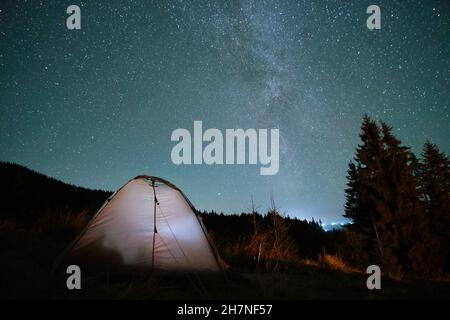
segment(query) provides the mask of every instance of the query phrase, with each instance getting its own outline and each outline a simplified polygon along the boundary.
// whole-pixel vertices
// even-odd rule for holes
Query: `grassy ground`
[[[158,277],[149,275],[137,275],[116,277],[98,276],[83,277],[81,291],[70,291],[65,288],[65,274],[51,274],[52,264],[76,233],[76,228],[52,228],[52,222],[46,221],[46,228],[25,229],[10,223],[0,223],[0,298],[5,299],[182,299],[352,299],[385,299],[450,298],[450,283],[445,281],[435,282],[396,282],[384,279],[381,290],[371,291],[366,288],[366,274],[346,270],[340,265],[333,271],[333,263],[305,263],[292,267],[287,271],[274,273],[242,271],[238,266],[232,266],[234,270],[227,274],[226,277],[206,278],[199,276]],[[81,223],[63,219],[55,222],[59,225]]]

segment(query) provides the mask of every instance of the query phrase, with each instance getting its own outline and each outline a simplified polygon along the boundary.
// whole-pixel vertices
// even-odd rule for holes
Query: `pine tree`
[[[369,262],[383,265],[385,270],[391,272],[398,269],[396,264],[395,257],[392,256],[390,247],[392,244],[387,233],[380,233],[380,228],[381,212],[377,206],[378,199],[381,197],[380,192],[380,185],[384,178],[383,178],[381,161],[383,152],[381,132],[377,124],[366,115],[364,118],[360,136],[362,144],[358,146],[354,162],[349,163],[348,176],[348,181],[346,193],[345,217],[351,219],[353,223],[352,229],[363,237],[366,241],[365,249],[369,256]]]
[[[366,248],[369,254],[369,261],[379,264],[384,271],[396,277],[403,275],[424,277],[428,277],[433,271],[433,267],[439,260],[435,250],[436,244],[433,236],[429,231],[429,227],[419,195],[415,173],[415,157],[392,133],[392,128],[383,122],[380,127],[366,115],[363,122],[361,136],[362,144],[358,146],[354,162],[349,164],[348,181],[346,192],[345,216],[353,221],[353,230],[366,238]]]
[[[381,139],[379,129],[375,122],[366,115],[362,125],[362,132],[360,136],[362,144],[358,146],[357,152],[354,161],[349,163],[348,176],[348,182],[346,192],[345,216],[353,221],[356,230],[363,233],[376,233],[373,223],[374,217],[372,215],[371,207],[367,202],[363,201],[363,194],[372,191],[370,183],[372,178],[376,175],[376,159],[379,158],[381,151]]]
[[[382,230],[391,234],[390,241],[394,242],[393,253],[397,258],[405,274],[411,277],[429,277],[437,271],[440,260],[436,245],[436,239],[430,232],[427,218],[424,213],[424,208],[419,198],[418,183],[414,174],[416,161],[414,156],[408,148],[401,145],[401,141],[392,134],[392,128],[383,122],[381,125],[383,134],[383,164],[385,177],[382,184],[383,194],[382,204],[380,208],[384,211],[380,223]]]
[[[362,205],[358,189],[357,168],[354,162],[350,161],[348,165],[347,186],[345,190],[346,203],[345,204],[345,212],[344,217],[345,217],[353,221],[354,225],[359,227],[363,222],[358,220],[362,217],[359,213]]]
[[[449,230],[450,226],[450,161],[447,155],[441,152],[437,146],[429,141],[425,143],[422,154],[422,160],[419,164],[418,177],[420,188],[420,196],[425,208],[425,213],[429,220],[431,230],[438,240],[441,253],[443,257],[443,263],[447,271],[450,271],[450,234]]]

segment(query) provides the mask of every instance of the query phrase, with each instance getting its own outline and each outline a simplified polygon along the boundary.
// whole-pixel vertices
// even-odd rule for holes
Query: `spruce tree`
[[[383,122],[381,125],[383,134],[383,165],[385,178],[380,189],[384,190],[380,207],[382,211],[380,225],[384,232],[390,233],[390,239],[393,243],[393,252],[402,268],[403,272],[410,277],[429,277],[437,271],[440,260],[436,245],[436,239],[430,232],[427,218],[424,212],[424,208],[419,198],[418,183],[414,174],[416,161],[414,156],[408,148],[401,145],[401,141],[392,134],[392,128]]]
[[[377,200],[380,196],[379,191],[380,180],[383,180],[381,162],[382,154],[381,133],[377,124],[366,115],[362,124],[360,137],[362,142],[357,149],[354,161],[349,164],[348,175],[348,182],[346,192],[345,216],[353,221],[352,229],[359,234],[366,240],[365,249],[371,263],[385,265],[387,260],[389,260],[389,265],[384,268],[390,270],[395,269],[396,265],[395,258],[391,256],[390,242],[386,239],[386,235],[379,232],[380,212],[377,208]]]
[[[346,200],[345,207],[345,212],[344,216],[352,221],[354,225],[359,228],[362,223],[360,220],[361,216],[360,214],[362,205],[358,189],[357,168],[354,162],[350,161],[348,165],[347,186],[345,190],[345,196]]]
[[[450,226],[450,161],[447,155],[441,152],[437,146],[429,141],[425,143],[422,154],[422,160],[419,164],[418,177],[420,188],[420,196],[425,208],[425,213],[430,223],[431,230],[438,240],[440,251],[443,257],[443,263],[447,271],[450,271],[450,234],[449,230]]]
[[[384,123],[379,126],[366,115],[363,122],[361,136],[362,144],[358,146],[354,161],[349,164],[346,194],[345,216],[353,221],[352,229],[365,237],[366,241],[366,249],[369,256],[369,261],[380,265],[384,271],[395,277],[403,275],[415,277],[428,277],[433,273],[435,265],[439,263],[435,239],[429,231],[428,221],[424,213],[424,208],[420,200],[415,173],[416,168],[413,154],[393,135],[391,127]]]

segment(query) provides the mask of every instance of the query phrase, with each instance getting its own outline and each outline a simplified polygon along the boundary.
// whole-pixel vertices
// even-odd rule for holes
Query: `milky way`
[[[375,1],[381,7],[382,29],[369,31],[366,26],[367,8],[373,2],[355,1],[72,1],[81,7],[82,30],[67,31],[65,20],[67,4],[57,1],[2,1],[0,16],[0,160],[16,162],[67,182],[93,188],[116,189],[134,176],[144,173],[165,178],[180,186],[199,209],[238,212],[248,209],[252,195],[262,211],[268,207],[271,192],[282,211],[301,218],[317,218],[328,222],[342,220],[346,169],[358,143],[359,128],[364,114],[386,121],[394,127],[396,135],[417,153],[428,138],[449,154],[450,48],[450,3],[446,1]],[[193,120],[202,120],[206,128],[278,128],[280,132],[280,172],[274,176],[259,176],[259,166],[175,166],[171,161],[171,132],[179,127],[192,130]]]

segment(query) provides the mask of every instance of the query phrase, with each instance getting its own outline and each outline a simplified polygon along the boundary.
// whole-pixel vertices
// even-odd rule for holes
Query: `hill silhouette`
[[[87,211],[88,216],[94,213],[111,194],[111,191],[93,190],[69,184],[45,175],[18,164],[7,162],[0,162],[0,190],[2,205],[0,211],[0,220],[6,220],[29,226],[42,223],[42,218],[49,214],[54,215],[63,212],[75,215]],[[247,213],[227,214],[203,211],[199,213],[202,217],[206,226],[209,231],[219,243],[226,242],[227,247],[232,242],[234,246],[244,242],[246,237],[253,232],[253,216]],[[288,225],[302,257],[314,257],[321,253],[324,247],[328,247],[328,238],[318,222],[295,219],[287,217],[284,219]],[[257,219],[262,226],[270,221],[269,217],[256,213]]]
[[[23,224],[33,224],[41,217],[44,212],[62,210],[71,210],[74,212],[79,212],[83,210],[94,211],[107,199],[111,192],[100,190],[93,190],[68,184],[17,164],[6,162],[0,162],[0,197],[2,205],[0,207],[0,219],[14,220],[15,222]]]

